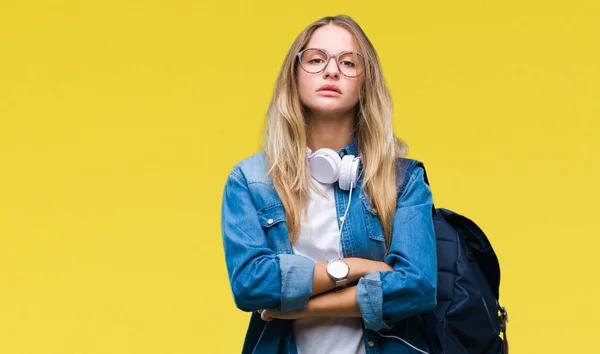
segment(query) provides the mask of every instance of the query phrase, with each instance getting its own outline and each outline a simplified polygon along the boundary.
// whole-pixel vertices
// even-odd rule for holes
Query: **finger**
[[[272,317],[267,315],[266,313],[267,312],[263,310],[263,312],[261,314],[261,319],[268,322],[269,321],[270,321],[274,318]]]

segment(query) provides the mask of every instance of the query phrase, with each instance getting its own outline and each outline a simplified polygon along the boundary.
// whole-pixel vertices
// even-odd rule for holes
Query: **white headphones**
[[[330,184],[338,181],[339,187],[343,190],[349,190],[356,187],[357,180],[360,161],[360,157],[356,157],[353,155],[345,155],[342,159],[334,150],[327,148],[321,148],[311,154],[309,149],[307,149],[307,155],[309,163],[309,171],[314,178],[321,183],[325,183]]]

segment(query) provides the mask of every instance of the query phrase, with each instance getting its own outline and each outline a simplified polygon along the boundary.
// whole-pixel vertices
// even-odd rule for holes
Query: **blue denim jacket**
[[[264,323],[256,311],[260,309],[275,309],[284,312],[305,308],[312,291],[314,261],[293,253],[286,226],[284,209],[270,176],[264,178],[267,169],[265,152],[261,152],[238,162],[230,172],[224,189],[221,222],[224,251],[231,288],[236,306],[243,311],[253,312],[246,337],[243,352],[254,353],[297,353],[292,333],[292,320],[277,319]],[[401,337],[420,349],[429,351],[424,338],[424,328],[418,313],[432,309],[436,303],[437,269],[436,246],[432,217],[433,200],[431,192],[424,180],[423,169],[419,167],[414,169],[404,190],[398,199],[396,213],[393,220],[392,244],[387,256],[382,226],[368,196],[362,189],[360,179],[353,191],[351,203],[341,237],[343,257],[357,257],[385,262],[394,268],[394,272],[374,272],[361,278],[356,286],[356,300],[362,315],[364,341],[367,353],[416,353],[400,340],[379,335],[391,335]],[[334,187],[335,203],[339,220],[348,202],[348,191],[342,191],[336,183]],[[358,155],[356,141],[352,140],[348,145],[339,151],[340,155],[349,154]]]

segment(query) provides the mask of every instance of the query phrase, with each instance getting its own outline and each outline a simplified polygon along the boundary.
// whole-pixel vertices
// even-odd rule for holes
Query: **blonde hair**
[[[363,176],[362,187],[368,196],[383,227],[385,241],[388,248],[391,243],[392,223],[397,203],[395,158],[407,155],[408,148],[405,143],[394,135],[392,121],[392,99],[384,80],[378,57],[372,44],[358,24],[346,15],[323,17],[311,24],[300,33],[291,46],[286,56],[278,76],[267,114],[264,141],[268,170],[272,177],[275,188],[283,204],[290,241],[294,243],[298,237],[300,229],[301,212],[305,212],[311,186],[306,158],[307,129],[305,111],[300,99],[298,89],[296,54],[304,48],[317,28],[330,24],[342,27],[353,35],[360,53],[364,56],[366,64],[363,74],[364,78],[356,110],[355,133],[363,167]]]

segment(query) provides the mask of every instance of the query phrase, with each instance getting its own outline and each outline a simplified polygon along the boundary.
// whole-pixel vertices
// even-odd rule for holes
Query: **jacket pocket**
[[[278,254],[283,253],[292,253],[289,241],[289,235],[286,222],[285,211],[282,204],[273,204],[265,207],[258,211],[258,215],[260,223],[267,238],[269,248]]]
[[[369,196],[363,192],[359,195],[363,205],[364,210],[365,224],[367,231],[368,237],[371,239],[376,240],[381,242],[385,242],[385,240],[382,226],[378,217],[377,212],[371,203]]]
[[[272,227],[281,222],[285,221],[285,211],[282,204],[273,204],[262,209],[258,212],[258,216],[261,224],[263,228],[268,228]]]

